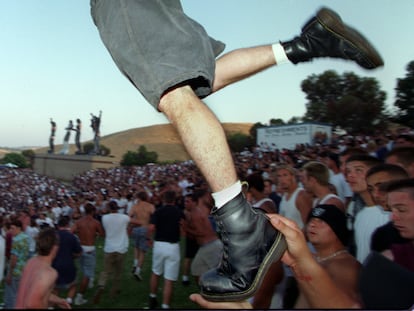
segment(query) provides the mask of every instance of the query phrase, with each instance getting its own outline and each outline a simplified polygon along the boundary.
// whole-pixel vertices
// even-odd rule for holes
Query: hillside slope
[[[120,161],[123,155],[128,151],[137,151],[141,145],[145,145],[148,151],[153,151],[157,152],[159,161],[184,161],[190,158],[179,138],[177,133],[174,129],[171,124],[163,124],[126,130],[101,137],[101,144],[107,147],[111,150],[111,156],[113,156],[115,161]],[[226,132],[231,134],[239,132],[248,135],[253,123],[222,123]],[[35,149],[35,153],[47,153],[48,147]],[[73,143],[70,146],[70,153],[73,154],[76,149]],[[56,145],[55,149],[58,153],[62,145]]]

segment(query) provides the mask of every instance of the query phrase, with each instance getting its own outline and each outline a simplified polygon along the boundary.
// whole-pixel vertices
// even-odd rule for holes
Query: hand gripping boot
[[[199,286],[200,284],[201,294],[205,299],[212,301],[240,301],[252,296],[261,284],[263,278],[271,264],[275,261],[279,260],[286,249],[286,243],[283,235],[272,226],[267,217],[263,212],[253,209],[242,194],[239,195],[219,209],[213,208],[212,213],[215,219],[218,230],[219,237],[223,244],[223,254],[218,267],[208,271],[201,276]]]
[[[373,69],[384,65],[382,58],[376,50],[366,38],[356,30],[344,24],[338,14],[331,10],[326,8],[321,8],[318,12],[315,17],[311,18],[302,29],[301,35],[288,42],[281,43],[289,60],[296,64],[300,62],[306,62],[318,57],[329,57],[345,59],[354,61],[362,67],[368,69]]]

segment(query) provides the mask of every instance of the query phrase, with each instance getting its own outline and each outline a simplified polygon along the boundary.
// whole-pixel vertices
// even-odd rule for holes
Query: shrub
[[[13,152],[5,155],[2,160],[2,163],[7,164],[7,163],[11,163],[16,165],[20,168],[27,168],[28,166],[28,164],[26,159],[21,153],[17,153]]]
[[[123,155],[121,162],[121,166],[141,166],[150,163],[156,163],[158,159],[158,155],[156,152],[152,151],[147,151],[146,147],[145,146],[141,146],[138,148],[138,152],[130,151],[129,151]]]

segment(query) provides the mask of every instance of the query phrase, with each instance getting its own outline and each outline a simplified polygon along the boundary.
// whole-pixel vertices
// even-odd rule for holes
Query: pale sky
[[[103,110],[101,130],[103,136],[128,129],[168,122],[164,116],[153,109],[123,75],[118,70],[101,41],[97,30],[91,19],[89,0],[0,0],[0,146],[16,147],[21,146],[47,146],[50,130],[49,118],[53,118],[57,123],[56,144],[62,143],[68,121],[79,118],[83,121],[82,141],[92,139],[93,134],[90,126],[90,114]],[[186,13],[203,25],[211,36],[226,43],[226,52],[241,47],[252,46],[288,40],[297,35],[305,22],[323,5],[327,6],[337,11],[345,21],[361,31],[377,48],[384,58],[385,67],[372,71],[363,70],[351,62],[323,59],[300,65],[285,64],[268,70],[210,96],[206,101],[222,122],[261,122],[266,124],[271,118],[281,118],[287,121],[293,116],[302,116],[305,112],[305,95],[300,88],[300,83],[309,76],[333,69],[340,74],[351,71],[362,77],[375,77],[380,83],[381,87],[387,94],[387,107],[392,110],[395,96],[396,79],[405,77],[407,64],[414,59],[414,40],[410,37],[414,26],[414,0],[325,0],[210,0],[206,1],[182,0],[183,6]]]

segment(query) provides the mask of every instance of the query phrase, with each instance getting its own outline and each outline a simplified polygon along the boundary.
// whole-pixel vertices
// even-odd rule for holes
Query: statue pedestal
[[[71,182],[76,175],[92,169],[116,167],[120,165],[118,161],[117,163],[113,158],[94,155],[81,155],[43,154],[36,154],[34,160],[33,168],[36,173],[49,176],[61,180]]]

